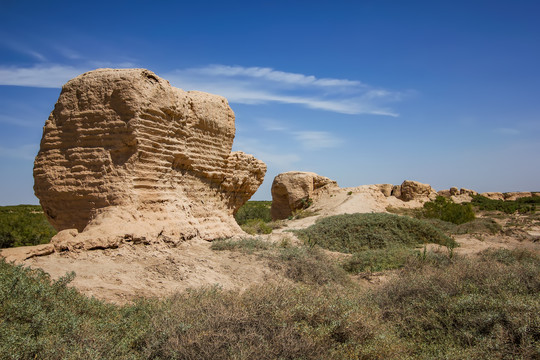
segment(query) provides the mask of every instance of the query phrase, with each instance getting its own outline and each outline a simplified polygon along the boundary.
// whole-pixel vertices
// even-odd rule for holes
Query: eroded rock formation
[[[409,201],[417,199],[434,199],[437,194],[429,184],[425,184],[415,181],[405,180],[397,189],[396,186],[391,194],[404,201]]]
[[[273,220],[285,219],[291,215],[295,211],[307,207],[314,196],[324,188],[333,187],[337,187],[337,182],[312,172],[304,172],[292,171],[277,175],[274,179],[271,190],[272,196],[272,203],[271,212]]]
[[[198,236],[204,239],[213,239],[242,233],[232,216],[235,211],[250,198],[262,182],[266,171],[266,164],[242,152],[231,152],[235,131],[235,116],[224,97],[195,91],[187,92],[174,87],[150,71],[142,69],[99,69],[76,77],[64,85],[57,103],[45,125],[40,149],[34,164],[35,193],[51,223],[60,232],[53,241],[57,249],[76,247],[89,248],[103,248],[117,245],[123,241],[138,241],[149,242],[160,240],[174,243]]]

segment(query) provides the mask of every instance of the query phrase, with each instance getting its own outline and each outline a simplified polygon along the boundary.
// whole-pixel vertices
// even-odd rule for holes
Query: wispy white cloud
[[[38,144],[27,144],[29,145],[24,145],[17,147],[12,148],[0,147],[0,157],[7,158],[18,159],[29,160],[33,160],[37,154],[39,146]]]
[[[404,93],[374,88],[355,80],[326,78],[316,78],[315,76],[279,71],[268,68],[213,65],[205,67],[182,69],[163,74],[173,85],[188,90],[200,90],[224,96],[232,103],[254,104],[273,103],[295,104],[309,108],[347,114],[367,114],[393,116],[399,116],[396,112],[384,105],[387,103],[400,101]],[[83,65],[76,66],[53,64],[43,64],[30,67],[0,66],[0,85],[9,85],[54,88],[60,87],[71,78],[98,67],[135,67],[132,62],[117,63],[88,61]]]
[[[39,52],[19,42],[14,41],[9,39],[9,38],[5,33],[0,34],[2,39],[0,42],[3,45],[9,48],[13,51],[23,54],[42,62],[47,60],[45,56]]]
[[[60,45],[55,45],[54,48],[63,56],[68,59],[73,60],[79,60],[83,58],[81,54],[74,50],[64,46]]]
[[[279,171],[287,171],[295,168],[297,163],[301,162],[301,158],[299,155],[292,153],[284,153],[276,148],[272,145],[264,145],[256,139],[250,138],[244,139],[235,139],[233,150],[242,151],[253,155],[257,158],[263,160],[268,166],[278,170]]]
[[[355,80],[327,78],[318,78],[314,76],[280,71],[268,68],[215,65],[210,66],[175,70],[162,75],[175,86],[188,90],[200,90],[225,96],[232,103],[255,104],[275,102],[289,104],[296,104],[309,108],[347,114],[368,114],[392,116],[399,116],[396,112],[389,108],[385,104],[398,101],[403,97],[404,93],[382,89],[378,89]]]
[[[33,87],[54,88],[59,88],[66,82],[72,78],[77,76],[89,70],[88,68],[62,65],[36,65],[36,66],[24,68],[18,67],[12,67],[0,66],[0,85],[9,85]]]
[[[294,139],[294,141],[300,144],[305,149],[310,150],[314,150],[337,147],[344,142],[342,139],[327,131],[309,131],[311,130],[296,131],[292,130],[275,119],[258,119],[259,124],[267,131],[279,132]]]
[[[117,63],[93,61],[87,63],[87,65],[76,66],[62,65],[37,65],[30,67],[0,66],[0,85],[7,85],[33,87],[50,88],[59,88],[69,80],[81,74],[94,69],[106,67],[117,68],[125,68],[134,67],[133,63]]]
[[[344,79],[322,78],[319,79],[314,76],[296,73],[292,73],[275,70],[267,67],[245,67],[237,66],[215,65],[210,65],[206,67],[187,69],[187,71],[195,74],[206,75],[232,77],[258,78],[280,83],[285,83],[304,86],[333,87],[351,87],[363,86],[362,82]]]
[[[288,130],[288,127],[284,125],[280,122],[273,119],[263,118],[265,119],[259,119],[258,122],[263,128],[264,130],[271,131],[276,131],[283,132]]]
[[[19,118],[14,116],[0,114],[0,123],[14,125],[22,127],[26,127],[30,128],[31,127],[35,127],[35,122],[29,121],[23,118]]]
[[[333,148],[339,146],[343,141],[330,133],[325,131],[300,131],[293,134],[297,141],[301,143],[303,147],[310,150],[314,150],[326,148]]]

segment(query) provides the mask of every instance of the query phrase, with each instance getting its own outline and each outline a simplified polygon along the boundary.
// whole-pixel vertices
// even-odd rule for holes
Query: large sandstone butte
[[[64,85],[56,105],[44,127],[40,150],[34,164],[35,192],[49,220],[59,232],[52,242],[57,250],[76,248],[104,248],[117,246],[121,241],[151,242],[159,240],[174,243],[195,237],[209,240],[243,233],[232,216],[253,194],[262,182],[267,168],[263,162],[241,152],[231,152],[235,131],[235,117],[225,98],[197,91],[185,91],[171,86],[169,82],[144,69],[99,69],[78,76]]]

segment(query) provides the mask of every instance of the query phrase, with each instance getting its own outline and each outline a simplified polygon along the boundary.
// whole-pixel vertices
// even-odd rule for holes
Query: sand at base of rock
[[[210,248],[211,243],[203,240],[190,240],[177,247],[171,247],[155,244],[151,246],[126,244],[116,249],[56,253],[46,256],[35,257],[24,261],[24,265],[42,269],[56,279],[73,270],[77,275],[71,284],[85,294],[100,299],[117,303],[129,302],[138,297],[162,297],[191,288],[216,285],[224,289],[236,289],[243,290],[251,285],[279,279],[279,275],[270,269],[267,263],[256,255],[227,251],[215,251]],[[16,259],[18,248],[5,249],[2,253],[8,261]]]

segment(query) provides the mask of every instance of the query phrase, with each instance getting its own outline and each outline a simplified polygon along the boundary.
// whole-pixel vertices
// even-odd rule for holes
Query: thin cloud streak
[[[273,146],[263,145],[258,141],[254,139],[235,139],[233,150],[235,151],[239,150],[253,155],[257,158],[263,160],[268,166],[280,171],[287,171],[295,168],[297,163],[301,161],[301,157],[296,154],[290,153],[282,153],[276,150]]]
[[[261,104],[275,102],[279,103],[300,105],[308,108],[352,115],[363,114],[382,115],[395,117],[399,114],[381,104],[400,101],[404,94],[381,89],[376,89],[357,81],[345,79],[319,79],[313,76],[294,73],[288,73],[269,68],[211,65],[206,67],[179,69],[163,74],[173,85],[188,90],[199,90],[222,95],[232,103],[253,104]]]
[[[19,147],[14,148],[10,148],[0,147],[0,157],[5,158],[16,159],[31,160],[33,161],[38,152],[38,144],[26,144],[28,145],[23,145]]]
[[[10,48],[10,49],[22,54],[29,56],[37,60],[42,62],[47,61],[46,57],[40,53],[17,42],[10,40],[6,39],[7,35],[7,34],[2,33],[3,40],[0,41],[3,45]]]
[[[32,128],[36,126],[35,122],[30,121],[20,118],[18,118],[11,116],[0,114],[0,123],[14,125],[27,128]]]
[[[70,66],[58,65],[51,65],[47,66],[37,65],[36,66],[27,68],[9,67],[0,67],[0,85],[24,86],[29,87],[52,88],[59,88],[69,80],[89,70],[85,68],[78,68]]]
[[[349,86],[364,86],[361,82],[344,79],[323,78],[319,79],[314,76],[295,73],[291,73],[275,70],[271,68],[253,67],[230,66],[222,65],[211,65],[206,67],[187,69],[186,71],[196,74],[233,77],[243,76],[253,78],[261,78],[277,82],[306,86],[334,87]]]
[[[324,131],[302,131],[296,132],[294,134],[295,139],[301,143],[304,148],[311,150],[315,150],[327,148],[333,148],[339,146],[343,141],[328,132]]]
[[[313,109],[353,115],[362,114],[382,115],[396,117],[397,113],[381,104],[401,100],[402,93],[372,88],[359,82],[345,79],[319,79],[313,76],[278,71],[268,68],[249,68],[212,65],[207,67],[172,71],[162,76],[167,79],[175,86],[185,89],[205,91],[222,95],[232,103],[252,104],[277,103],[298,105]],[[37,65],[25,68],[15,67],[0,67],[0,85],[52,88],[58,88],[72,78],[92,69],[89,65],[83,66],[56,65]],[[131,63],[114,64],[110,63],[93,63],[94,66],[123,67],[134,67]]]

